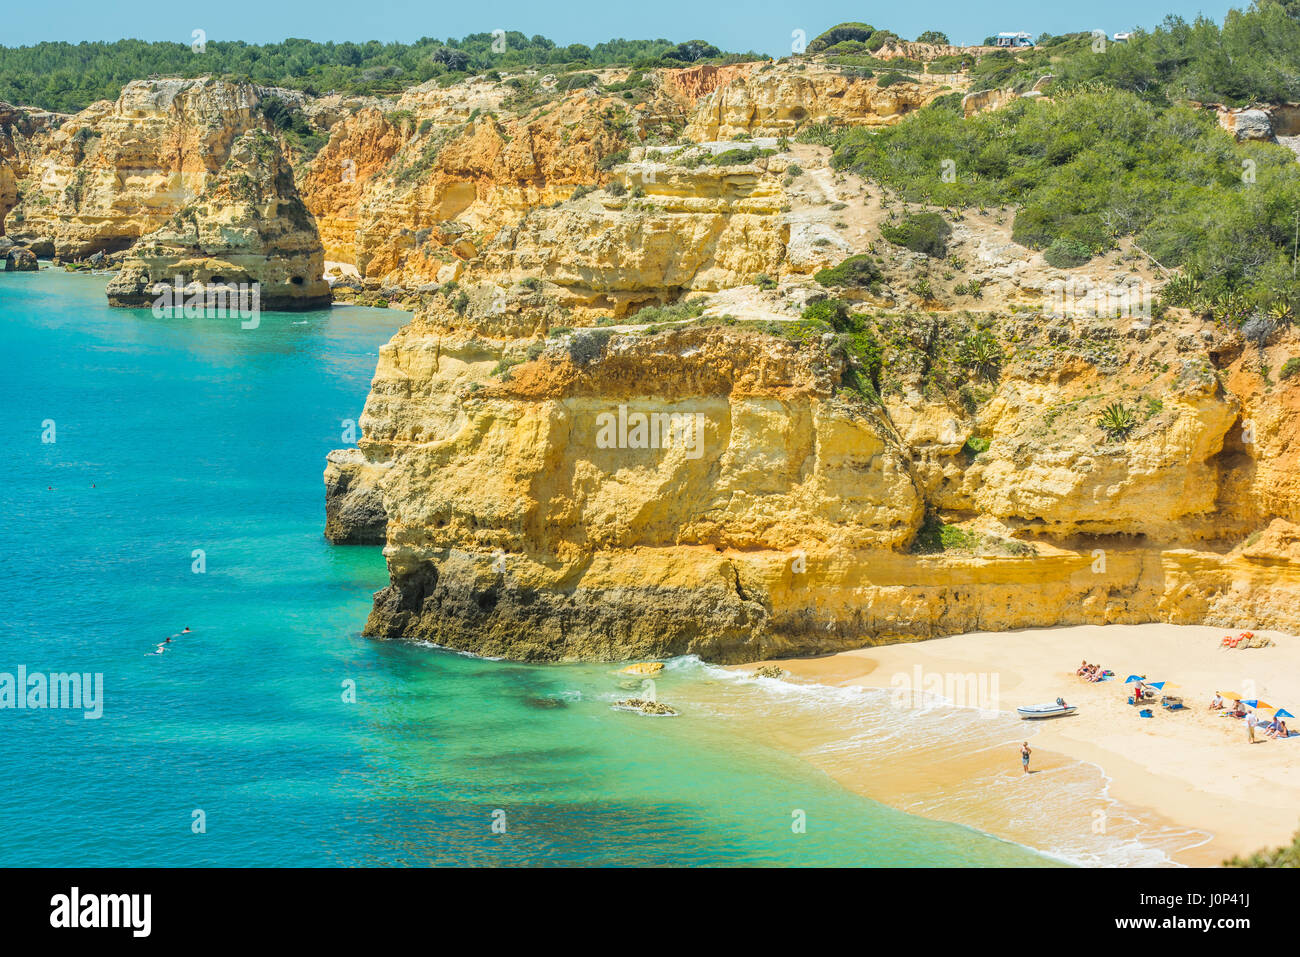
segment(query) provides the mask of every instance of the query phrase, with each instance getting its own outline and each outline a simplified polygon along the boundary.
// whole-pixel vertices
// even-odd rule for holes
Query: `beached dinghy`
[[[1018,707],[1017,712],[1022,719],[1037,719],[1071,715],[1077,712],[1077,707],[1067,705],[1061,698],[1053,703]]]

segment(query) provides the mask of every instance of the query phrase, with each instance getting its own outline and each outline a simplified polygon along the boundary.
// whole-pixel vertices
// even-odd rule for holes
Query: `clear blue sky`
[[[446,38],[501,28],[546,36],[560,43],[593,43],[614,37],[638,38],[705,39],[729,50],[750,50],[778,55],[790,52],[791,31],[802,28],[810,39],[832,24],[849,20],[867,22],[912,38],[925,29],[942,29],[955,42],[976,42],[1000,30],[1024,30],[1033,34],[1102,29],[1110,33],[1138,26],[1154,26],[1171,12],[1191,18],[1201,11],[1219,22],[1229,7],[1248,4],[1229,0],[1095,0],[1091,3],[1049,6],[1040,0],[996,0],[990,3],[950,0],[897,4],[843,2],[839,0],[487,0],[454,3],[407,0],[225,0],[204,4],[157,0],[56,0],[51,4],[23,0],[6,5],[0,20],[0,44],[15,46],[47,40],[117,40],[125,37],[190,43],[192,31],[201,27],[209,40],[278,41],[291,36],[323,41],[363,40],[408,41],[424,36]]]

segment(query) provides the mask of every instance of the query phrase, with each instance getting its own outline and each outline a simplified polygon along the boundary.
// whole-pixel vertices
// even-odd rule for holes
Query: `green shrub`
[[[711,161],[713,165],[720,166],[749,164],[760,158],[775,155],[775,151],[770,149],[761,149],[754,147],[752,148],[737,148],[724,151],[713,157]]]
[[[1291,357],[1285,361],[1280,371],[1280,378],[1284,381],[1300,374],[1300,357]]]
[[[824,287],[835,286],[858,288],[869,287],[881,281],[882,277],[880,269],[869,255],[859,254],[847,258],[836,266],[819,270],[814,276],[814,280]]]
[[[809,54],[821,53],[842,42],[849,41],[857,41],[865,46],[878,31],[870,25],[858,22],[845,22],[832,27],[821,34],[808,43],[805,51]]]
[[[626,148],[604,156],[598,161],[598,168],[607,171],[618,165],[627,162],[630,155],[630,150]]]
[[[1087,263],[1093,256],[1092,250],[1082,243],[1070,239],[1058,238],[1052,242],[1044,252],[1044,257],[1047,263],[1055,268],[1073,268]]]
[[[899,225],[884,224],[881,228],[882,235],[890,242],[939,259],[947,254],[947,241],[952,231],[951,226],[939,213],[927,212],[908,216]]]
[[[707,304],[707,297],[699,296],[663,306],[646,306],[627,317],[626,322],[640,324],[677,322],[699,318]]]
[[[777,281],[773,279],[765,273],[760,273],[755,277],[754,282],[758,289],[765,291],[775,289],[778,285]]]

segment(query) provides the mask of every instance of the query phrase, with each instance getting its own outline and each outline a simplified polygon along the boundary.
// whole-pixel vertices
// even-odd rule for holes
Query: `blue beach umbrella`
[[[1294,718],[1294,715],[1284,709],[1280,709],[1276,711],[1275,716],[1281,718]]]
[[[1131,683],[1146,680],[1140,676],[1135,675],[1131,675],[1126,679],[1125,683]]]

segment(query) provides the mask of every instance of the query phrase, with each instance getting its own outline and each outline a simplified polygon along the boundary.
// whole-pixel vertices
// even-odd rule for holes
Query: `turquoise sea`
[[[103,717],[88,721],[76,710],[0,710],[5,786],[0,789],[0,865],[75,866],[124,865],[1044,865],[1053,860],[978,831],[903,813],[853,794],[804,761],[748,732],[744,712],[779,707],[771,692],[689,659],[673,662],[658,683],[658,697],[682,708],[678,718],[650,718],[610,708],[629,693],[611,665],[522,665],[360,637],[372,593],[387,582],[379,547],[332,547],[323,538],[323,460],[361,410],[380,346],[407,318],[402,312],[345,307],[307,314],[267,314],[257,329],[241,329],[237,319],[156,319],[149,311],[108,309],[103,278],[48,269],[36,274],[0,274],[1,397],[6,467],[0,487],[0,671],[103,673]],[[156,643],[186,627],[193,629],[158,656]],[[194,572],[195,549],[204,552],[205,572]],[[355,704],[344,700],[346,683],[355,682]]]

